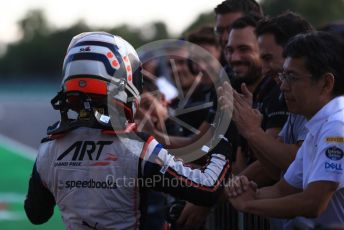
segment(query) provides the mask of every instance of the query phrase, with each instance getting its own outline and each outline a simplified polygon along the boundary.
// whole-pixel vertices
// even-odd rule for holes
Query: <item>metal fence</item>
[[[229,203],[225,202],[221,204],[218,204],[215,208],[209,215],[206,222],[205,226],[207,230],[270,230],[269,220],[262,217],[244,213],[236,211]]]

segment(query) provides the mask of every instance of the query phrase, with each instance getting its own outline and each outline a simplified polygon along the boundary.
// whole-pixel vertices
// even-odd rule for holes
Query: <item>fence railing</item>
[[[270,230],[269,220],[262,217],[244,213],[236,211],[229,203],[225,202],[216,206],[214,210],[210,213],[206,221],[206,225],[205,226],[207,230]]]

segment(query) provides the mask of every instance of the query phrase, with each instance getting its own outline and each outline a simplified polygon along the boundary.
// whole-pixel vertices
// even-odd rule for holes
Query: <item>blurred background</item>
[[[50,100],[60,88],[62,62],[68,43],[74,35],[87,31],[100,30],[122,36],[136,48],[149,42],[161,39],[182,37],[189,32],[203,25],[213,25],[215,20],[214,9],[222,0],[212,0],[184,1],[180,0],[168,1],[149,0],[143,1],[127,0],[122,2],[110,0],[90,1],[91,0],[80,1],[54,0],[50,1],[38,0],[11,0],[1,7],[0,14],[0,160],[2,173],[0,175],[0,229],[63,229],[57,210],[54,217],[47,225],[39,227],[31,225],[26,219],[23,209],[23,202],[27,188],[28,180],[40,140],[45,134],[47,127],[59,119],[59,114],[50,107]],[[321,27],[330,22],[344,19],[344,0],[261,0],[265,15],[276,15],[288,9],[301,14],[317,28]]]

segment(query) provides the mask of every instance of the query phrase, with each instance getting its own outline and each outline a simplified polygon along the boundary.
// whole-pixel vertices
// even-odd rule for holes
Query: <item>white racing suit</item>
[[[81,127],[66,133],[63,137],[46,139],[41,144],[30,180],[28,193],[25,203],[25,212],[32,223],[39,224],[46,222],[52,215],[55,204],[59,207],[65,227],[70,230],[87,229],[139,229],[139,196],[140,188],[145,187],[164,192],[199,205],[209,206],[214,204],[220,196],[223,181],[228,173],[229,165],[227,158],[229,148],[219,148],[215,147],[208,164],[202,169],[193,169],[184,165],[181,161],[176,159],[171,155],[151,136],[141,133],[134,133],[122,135],[116,135],[113,131]],[[230,145],[226,141],[225,146]]]

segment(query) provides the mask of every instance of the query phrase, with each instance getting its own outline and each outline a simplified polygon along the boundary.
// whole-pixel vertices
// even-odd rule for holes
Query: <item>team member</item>
[[[266,134],[259,124],[260,120],[254,111],[250,107],[250,105],[246,105],[240,97],[235,97],[234,106],[238,112],[234,116],[240,133],[247,139],[249,143],[257,149],[256,154],[258,161],[248,167],[242,174],[248,177],[259,185],[266,183],[270,183],[264,180],[270,178],[263,178],[262,173],[257,173],[257,169],[262,166],[264,170],[270,174],[269,177],[273,178],[280,179],[281,171],[285,171],[293,160],[299,147],[302,143],[306,135],[307,131],[304,125],[306,121],[305,117],[297,114],[290,114],[279,135],[279,138],[274,138]],[[263,75],[267,78],[274,79],[278,78],[278,74],[282,71],[284,59],[282,53],[284,47],[289,39],[300,33],[312,32],[312,26],[303,18],[291,12],[287,12],[275,17],[268,17],[260,21],[257,26],[255,31],[258,38],[259,51],[262,62],[262,69]],[[273,176],[274,171],[269,167],[278,168],[277,173]],[[283,102],[284,98],[280,96],[279,100]]]
[[[263,115],[263,121],[261,125],[262,129],[270,136],[275,137],[284,124],[286,117],[286,113],[287,109],[283,102],[279,101],[278,99],[280,92],[276,83],[272,78],[264,76],[262,73],[262,64],[259,53],[259,48],[257,38],[254,31],[257,24],[256,18],[245,16],[234,22],[229,37],[227,45],[228,60],[233,70],[234,75],[231,80],[232,87],[238,90],[242,89],[242,94],[249,95],[253,94],[253,107],[259,110]],[[233,149],[236,154],[235,164],[233,166],[233,173],[239,173],[246,167],[247,163],[251,163],[255,160],[251,151],[256,149],[248,148],[251,146],[242,138],[238,138],[238,132],[233,131],[233,129],[229,129],[229,135],[233,141]],[[233,119],[235,125],[240,125],[240,124]]]
[[[225,48],[227,44],[228,36],[234,22],[241,17],[248,15],[253,15],[259,17],[263,17],[263,11],[260,5],[254,0],[226,0],[216,6],[214,10],[216,18],[214,29],[215,34],[217,37],[222,50],[220,60],[221,63],[224,67],[224,71],[222,74],[226,73],[231,78],[232,71],[227,60],[226,55],[226,50]]]
[[[199,86],[191,96],[188,103],[191,106],[200,105],[208,103],[212,103],[214,105],[210,108],[201,109],[187,115],[188,119],[188,125],[197,122],[198,118],[203,119],[202,124],[198,127],[207,127],[207,130],[213,122],[217,106],[216,92],[213,83],[218,81],[214,77],[218,75],[212,71],[216,68],[216,62],[219,61],[221,53],[221,48],[216,37],[213,32],[213,28],[209,26],[204,26],[192,32],[186,37],[188,41],[206,50],[214,58],[205,58],[201,59],[196,57],[190,57],[194,61],[189,63],[190,70],[196,75],[201,74],[202,80]],[[191,203],[187,202],[177,222],[184,229],[199,229],[205,221],[209,211],[210,207],[197,206]],[[194,163],[202,166],[202,160],[206,159],[204,157]],[[193,54],[196,52],[191,52],[189,53]]]
[[[281,89],[284,95],[290,111],[304,115],[307,120],[306,127],[309,131],[303,144],[297,153],[296,157],[281,180],[273,186],[260,189],[254,192],[249,184],[240,179],[249,190],[237,197],[234,190],[228,187],[227,194],[232,205],[243,211],[265,216],[289,218],[297,216],[302,216],[313,218],[312,225],[319,224],[327,226],[335,224],[344,224],[344,177],[343,173],[344,153],[344,73],[343,69],[344,59],[342,55],[344,51],[344,45],[341,39],[331,34],[322,32],[316,32],[303,35],[298,35],[289,42],[284,50],[285,61],[283,66],[284,71],[280,76],[282,82]]]
[[[235,96],[234,103],[236,112],[233,117],[237,124],[239,131],[252,147],[256,149],[255,154],[257,160],[246,168],[240,175],[244,175],[255,182],[259,187],[272,184],[280,179],[283,174],[295,158],[296,152],[301,145],[307,133],[305,126],[306,120],[304,116],[292,113],[290,113],[287,120],[277,138],[274,138],[266,133],[260,126],[260,116],[246,103],[239,97]],[[262,69],[263,75],[267,78],[274,79],[280,85],[278,74],[282,71],[284,59],[282,54],[284,47],[290,38],[300,33],[306,33],[312,31],[312,27],[307,21],[297,14],[290,12],[286,12],[275,17],[267,17],[260,21],[255,30],[258,39],[259,51],[262,64]],[[270,226],[280,230],[286,221],[278,219],[270,219]],[[284,98],[281,94],[278,100],[283,102]],[[226,93],[230,90],[225,89]],[[302,221],[300,217],[298,221]]]
[[[68,48],[63,67],[62,89],[52,101],[54,108],[60,110],[62,120],[49,129],[49,138],[45,139],[40,147],[30,180],[28,193],[25,202],[25,212],[33,224],[42,224],[52,216],[55,204],[59,206],[66,229],[137,229],[139,225],[139,193],[141,187],[150,187],[158,191],[162,191],[200,205],[212,205],[217,199],[221,189],[221,182],[224,178],[229,166],[225,156],[215,146],[208,165],[203,169],[191,169],[168,153],[152,136],[134,132],[134,114],[138,107],[142,85],[140,62],[136,52],[131,45],[121,38],[104,32],[92,32],[81,34],[73,38]],[[78,116],[75,120],[69,117],[69,110],[77,112]]]

